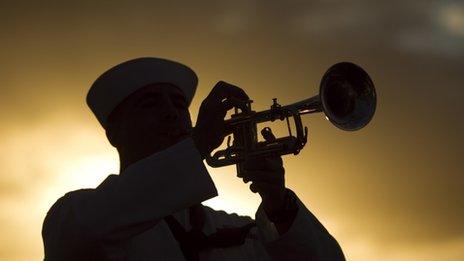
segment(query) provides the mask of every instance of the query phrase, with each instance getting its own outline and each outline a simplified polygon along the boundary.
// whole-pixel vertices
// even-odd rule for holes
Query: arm
[[[343,254],[338,244],[317,219],[304,205],[293,192],[285,187],[285,171],[281,157],[256,158],[251,158],[245,162],[243,167],[244,171],[242,174],[245,182],[249,180],[253,182],[250,188],[252,192],[259,193],[262,199],[261,203],[256,214],[256,220],[263,245],[270,257],[270,260],[344,260]],[[268,136],[263,135],[266,140],[274,138],[272,133]]]
[[[240,260],[283,261],[291,260],[334,261],[340,261],[345,260],[343,253],[337,242],[329,233],[317,219],[304,205],[290,189],[287,189],[291,198],[293,198],[297,208],[295,214],[289,213],[290,220],[284,222],[290,223],[288,230],[282,233],[278,233],[278,224],[271,221],[273,218],[268,216],[262,202],[255,215],[255,220],[247,216],[240,216],[234,213],[231,214],[206,207],[207,215],[213,227],[242,227],[256,221],[257,229],[251,229],[246,236],[244,244],[240,248],[232,247],[223,249],[224,253],[232,260]]]
[[[282,224],[272,222],[266,212],[262,203],[259,207],[255,217],[263,245],[272,260],[345,260],[342,250],[337,242],[311,212],[305,206],[295,194],[292,190],[287,190],[297,206],[297,210],[295,214],[289,213],[290,220],[280,220]],[[287,226],[286,230],[281,233],[279,231],[278,226]]]
[[[101,185],[96,190],[86,190],[86,193],[77,193],[73,196],[68,195],[59,200],[49,212],[44,222],[43,233],[45,245],[53,246],[53,240],[60,240],[64,238],[81,239],[81,242],[114,242],[127,239],[150,228],[161,220],[165,216],[218,195],[216,189],[191,138],[187,138],[163,151],[156,153],[129,166],[123,174]]]

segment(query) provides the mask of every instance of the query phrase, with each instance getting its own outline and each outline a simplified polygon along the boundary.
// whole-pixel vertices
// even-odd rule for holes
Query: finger
[[[268,157],[250,158],[246,160],[243,164],[243,169],[248,170],[246,171],[259,170],[278,170],[282,168],[283,168],[282,158],[280,156],[277,156],[273,157]]]
[[[227,114],[227,112],[231,109],[235,107],[239,108],[243,111],[246,111],[248,108],[246,102],[233,97],[228,97],[230,98],[225,98],[221,101],[213,100],[204,100],[205,105],[201,104],[210,111],[215,113],[219,119],[224,119]]]
[[[244,184],[248,184],[249,182],[253,183],[260,182],[267,183],[271,184],[278,185],[284,184],[284,180],[283,179],[279,179],[271,180],[265,179],[249,180],[245,181],[245,179],[243,180]]]
[[[222,101],[223,110],[227,111],[235,107],[239,108],[243,111],[247,110],[246,101],[249,101],[247,100],[240,100],[236,98],[232,97],[228,97]]]
[[[273,192],[280,191],[282,187],[283,186],[279,184],[279,185],[267,183],[265,182],[253,182],[250,186],[250,190],[254,193],[261,192],[259,193],[268,194],[272,194]]]
[[[266,127],[261,130],[261,134],[265,140],[265,141],[270,142],[274,142],[276,139],[275,135],[273,134],[271,129],[268,127]]]
[[[267,161],[270,166],[272,166],[272,168],[278,169],[283,168],[283,161],[281,156],[271,156],[273,157],[268,157],[263,160]]]
[[[225,107],[221,101],[216,101],[209,98],[205,98],[202,102],[200,109],[199,115],[204,114],[210,115],[214,115],[214,117],[218,117],[220,119],[224,119],[225,115],[227,114],[227,110],[225,110]]]
[[[224,136],[227,136],[232,134],[234,130],[230,126],[226,125],[225,124],[223,131]]]
[[[259,171],[250,171],[243,173],[241,177],[246,184],[250,181],[254,182],[255,181],[267,182],[274,183],[279,182],[283,180],[283,172],[279,172]]]
[[[214,97],[215,97],[221,101],[225,98],[233,97],[242,100],[248,100],[249,98],[247,94],[246,94],[244,90],[236,86],[223,81],[219,81],[213,88],[213,89],[210,94]]]
[[[248,157],[243,163],[243,169],[250,170],[264,170],[269,169],[269,164],[265,159],[267,158],[263,157]]]

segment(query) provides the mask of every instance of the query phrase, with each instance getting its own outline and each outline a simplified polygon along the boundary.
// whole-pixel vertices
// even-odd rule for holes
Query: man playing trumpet
[[[157,58],[138,58],[120,64],[103,73],[92,85],[87,96],[87,103],[105,130],[108,140],[118,151],[120,159],[120,175],[111,174],[95,189],[83,189],[67,193],[56,202],[49,211],[44,221],[42,233],[45,250],[45,260],[278,260],[344,260],[343,254],[337,242],[311,213],[291,190],[285,187],[284,170],[281,157],[272,157],[249,160],[244,163],[245,172],[239,177],[246,183],[251,182],[250,190],[260,195],[262,200],[254,219],[208,208],[200,203],[218,195],[214,184],[203,163],[204,158],[221,144],[227,133],[224,127],[224,116],[238,102],[250,99],[242,89],[220,81],[202,103],[196,124],[193,129],[188,109],[197,87],[197,76],[189,67],[173,61]]]

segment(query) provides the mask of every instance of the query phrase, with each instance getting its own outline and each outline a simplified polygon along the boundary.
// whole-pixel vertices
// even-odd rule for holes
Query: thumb
[[[276,139],[273,133],[272,134],[272,130],[268,127],[266,127],[261,130],[261,133],[266,142],[274,142]]]

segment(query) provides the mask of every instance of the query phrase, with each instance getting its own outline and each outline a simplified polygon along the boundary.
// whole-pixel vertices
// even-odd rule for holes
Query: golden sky
[[[349,260],[464,260],[464,146],[462,117],[464,93],[464,3],[457,1],[354,1],[248,0],[184,1],[173,0],[160,3],[153,1],[68,1],[12,1],[0,4],[0,89],[0,165],[0,260],[42,260],[41,225],[46,212],[55,201],[66,192],[85,187],[96,187],[109,173],[118,173],[118,156],[106,139],[104,132],[85,104],[85,95],[91,83],[106,69],[125,60],[143,56],[158,56],[180,61],[192,67],[199,75],[199,86],[190,110],[195,120],[199,105],[217,81],[223,80],[242,87],[254,101],[254,110],[266,110],[275,96],[285,105],[317,94],[320,78],[329,66],[340,61],[353,61],[367,70],[376,85],[378,100],[377,112],[372,122],[361,131],[348,133],[334,127],[319,114],[303,117],[310,132],[309,142],[299,156],[285,156],[286,182],[338,240]],[[253,216],[260,199],[234,175],[234,168],[209,169],[221,196],[205,202],[214,208]]]

